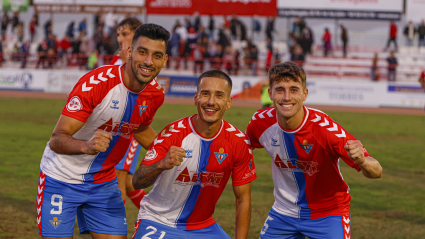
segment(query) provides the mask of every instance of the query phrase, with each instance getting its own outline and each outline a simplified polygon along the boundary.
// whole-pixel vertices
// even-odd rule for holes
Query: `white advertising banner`
[[[0,69],[0,90],[11,90],[34,91],[45,91],[47,84],[47,71],[43,70],[38,70],[30,69],[32,70],[12,69]]]
[[[386,93],[382,96],[380,105],[387,107],[398,107],[419,108],[423,108],[425,103],[425,92],[421,85],[417,82],[407,82],[403,83],[390,83],[387,87]]]
[[[419,23],[423,20],[425,20],[425,0],[406,0],[406,20],[408,21],[412,21],[417,24],[418,23]]]
[[[305,17],[322,18],[337,18],[360,19],[392,20],[400,20],[403,9],[403,0],[306,0],[302,1],[284,0],[278,0],[278,8],[279,16],[284,17],[297,17],[301,16]]]

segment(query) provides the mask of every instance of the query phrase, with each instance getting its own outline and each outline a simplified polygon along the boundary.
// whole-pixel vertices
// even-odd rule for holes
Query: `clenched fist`
[[[362,143],[358,140],[348,140],[345,146],[344,147],[347,152],[348,155],[356,164],[361,165],[364,163],[365,159],[363,147]]]
[[[161,160],[160,167],[167,170],[171,169],[175,166],[180,166],[183,161],[183,157],[184,159],[186,156],[186,152],[183,148],[175,146],[171,146],[167,153],[165,157]]]
[[[113,134],[98,130],[95,133],[89,141],[87,141],[86,146],[86,154],[93,155],[94,155],[100,152],[104,152],[108,149],[110,141],[112,140],[112,135]]]

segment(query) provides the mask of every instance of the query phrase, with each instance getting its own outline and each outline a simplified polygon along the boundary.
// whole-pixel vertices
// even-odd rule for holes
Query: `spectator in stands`
[[[39,57],[38,61],[37,62],[36,68],[37,68],[41,65],[42,68],[44,68],[46,67],[45,64],[46,63],[48,47],[47,46],[47,41],[44,39],[39,45],[37,49],[37,50]]]
[[[15,28],[17,30],[15,30],[17,38],[17,41],[21,43],[23,43],[24,35],[24,26],[23,22],[19,22]]]
[[[265,79],[260,82],[261,90],[261,98],[262,109],[264,109],[268,108],[272,106],[273,102],[270,98],[270,96],[268,91],[270,87],[269,86],[269,80],[267,79]]]
[[[108,36],[113,36],[115,27],[116,27],[117,23],[117,17],[115,13],[115,10],[113,10],[106,14],[104,19],[105,27],[107,29],[103,29],[108,33]]]
[[[292,24],[292,28],[291,31],[297,39],[298,38],[301,36],[300,22],[300,18],[298,17],[297,16]]]
[[[330,33],[328,28],[325,28],[323,37],[322,38],[323,44],[324,56],[327,57],[329,52],[332,50],[332,46],[331,41],[332,38],[331,33]]]
[[[206,38],[208,39],[209,38],[207,33],[205,32],[205,28],[201,25],[199,25],[199,26],[197,35],[198,39],[197,38],[198,42],[203,42],[203,39]]]
[[[65,59],[67,62],[69,50],[71,49],[71,43],[70,39],[68,35],[65,35],[63,39],[60,41],[59,58],[65,58]]]
[[[306,27],[305,27],[302,32],[301,37],[297,40],[298,44],[302,47],[304,55],[311,54],[311,48],[314,42],[312,33],[310,28]]]
[[[378,81],[380,76],[378,65],[378,59],[379,61],[378,54],[379,53],[375,53],[374,56],[374,57],[372,61],[371,73],[371,77],[372,81]]]
[[[409,46],[413,46],[414,35],[416,34],[416,29],[412,21],[410,21],[406,27],[404,29],[404,34],[406,38],[406,45]]]
[[[101,52],[102,47],[103,33],[103,26],[99,25],[93,35],[93,41],[95,45],[95,48],[99,51],[97,52]]]
[[[200,25],[202,25],[201,22],[201,21],[200,17],[199,12],[195,12],[193,16],[194,16],[194,21],[193,26],[196,32],[200,31],[199,30]]]
[[[37,19],[36,15],[34,15],[31,20],[29,26],[30,39],[30,43],[31,43],[35,40],[34,39],[36,33],[37,27]]]
[[[199,68],[199,72],[202,73],[203,73],[204,57],[204,48],[200,45],[199,44],[192,50],[191,57],[194,62],[194,74],[198,73],[197,72],[198,67]]]
[[[48,48],[52,49],[56,49],[56,40],[53,34],[51,33],[49,33],[47,40],[47,44]]]
[[[395,55],[394,51],[391,51],[390,55],[387,59],[388,65],[388,81],[396,81],[396,69],[398,64],[397,59],[395,56]]]
[[[198,34],[195,31],[193,27],[190,27],[188,33],[187,40],[185,44],[184,53],[183,51],[184,63],[184,69],[186,70],[188,67],[187,63],[190,56],[194,48],[195,49],[197,45]]]
[[[347,30],[344,25],[341,24],[340,26],[341,30],[341,39],[343,46],[342,48],[343,52],[343,57],[346,57],[347,55],[347,49],[346,51],[348,40],[348,34]]]
[[[68,26],[66,31],[66,35],[69,36],[69,39],[72,40],[74,39],[74,28],[75,22],[73,21],[71,21]]]
[[[53,25],[52,27],[53,22],[51,18],[47,20],[44,26],[45,33],[45,37],[47,40],[49,33],[52,33]]]
[[[20,21],[19,18],[19,12],[14,12],[13,15],[11,22],[12,28],[12,32],[15,33],[15,29],[18,25]]]
[[[94,15],[93,17],[94,29],[93,27],[94,32],[96,32],[98,28],[101,24],[101,13],[99,9]]]
[[[30,43],[27,39],[25,42],[23,42],[19,48],[18,52],[20,53],[21,64],[21,68],[25,68],[26,66],[27,60],[28,54],[29,56],[30,47]]]
[[[418,28],[417,30],[418,34],[418,47],[425,46],[425,20],[422,20],[421,24]]]
[[[1,22],[1,29],[2,39],[4,40],[6,35],[7,27],[10,21],[10,19],[8,15],[8,13],[6,10],[3,12],[3,16]]]
[[[259,40],[259,35],[261,31],[261,24],[259,20],[257,15],[253,15],[255,16],[252,19],[252,30],[251,41],[256,42]]]
[[[52,69],[57,60],[57,55],[54,49],[52,48],[48,48],[47,53],[47,59],[46,59],[48,63],[47,66],[47,68]]]
[[[85,18],[83,18],[81,22],[79,24],[78,30],[80,34],[82,31],[83,31],[87,33],[87,24],[86,26],[87,22],[87,19]]]
[[[291,55],[291,56],[290,60],[294,62],[300,66],[302,67],[304,63],[305,59],[305,57],[303,53],[302,47],[301,46],[297,44],[295,47],[294,51]]]
[[[227,46],[225,49],[223,57],[223,62],[224,66],[227,71],[228,74],[231,75],[234,69],[234,60],[236,55],[234,51],[232,50],[231,46]]]
[[[397,40],[397,27],[394,22],[395,21],[390,21],[390,25],[389,38],[386,45],[385,52],[390,46],[390,44],[392,41],[395,47],[395,51],[397,52],[398,51]]]
[[[88,64],[87,66],[88,70],[92,70],[98,67],[98,63],[99,51],[98,53],[97,49],[94,49],[92,53],[90,55],[88,59]]]
[[[237,38],[237,30],[239,23],[239,19],[238,21],[237,16],[235,12],[234,14],[233,12],[232,17],[230,21],[230,27],[232,40],[236,40]]]
[[[267,17],[266,30],[265,28],[266,37],[271,39],[272,41],[273,39],[273,34],[271,33],[275,32],[275,21],[276,17],[269,17],[268,19]]]
[[[209,20],[208,31],[209,39],[214,40],[215,23],[215,21],[212,14],[209,15]]]
[[[223,49],[225,49],[229,44],[230,46],[230,41],[226,35],[225,34],[223,29],[219,29],[219,33],[218,36],[219,38],[217,42],[222,48]]]
[[[253,44],[249,45],[249,50],[250,56],[249,54],[250,66],[252,71],[252,75],[255,76],[257,76],[258,60],[258,51],[257,47]]]

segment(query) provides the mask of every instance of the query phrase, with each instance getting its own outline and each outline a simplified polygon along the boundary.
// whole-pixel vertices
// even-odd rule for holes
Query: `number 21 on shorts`
[[[145,229],[148,230],[153,230],[149,232],[144,235],[143,236],[141,239],[150,239],[152,238],[148,236],[155,234],[157,232],[157,228],[156,228],[152,226],[149,226]],[[163,239],[166,233],[167,232],[161,231],[161,234],[159,238],[157,239]]]

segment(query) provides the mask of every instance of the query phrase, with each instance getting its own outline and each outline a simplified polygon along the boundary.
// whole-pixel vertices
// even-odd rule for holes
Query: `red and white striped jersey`
[[[120,65],[124,64],[124,63],[120,57],[120,56],[121,55],[118,54],[114,55],[110,63],[110,65]]]
[[[344,181],[339,168],[340,159],[353,168],[360,171],[360,167],[349,158],[344,147],[348,140],[355,140],[355,138],[323,112],[314,109],[303,107],[305,114],[301,125],[296,130],[284,130],[277,121],[276,111],[274,107],[257,111],[252,118],[246,132],[253,148],[265,148],[271,157],[272,170],[273,174],[275,203],[272,208],[280,213],[291,217],[305,219],[315,219],[333,215],[345,215],[350,213],[350,202],[349,187]],[[370,155],[364,148],[365,157]]]
[[[103,183],[116,178],[114,167],[124,156],[128,148],[135,130],[141,125],[150,125],[157,110],[163,104],[164,96],[162,87],[154,80],[150,83],[140,92],[134,92],[126,86],[123,80],[122,72],[124,65],[107,65],[96,69],[83,76],[75,86],[70,94],[66,105],[61,114],[73,118],[85,123],[83,127],[72,136],[76,139],[88,140],[99,130],[112,133],[113,137],[106,152],[95,155],[70,155],[58,154],[52,151],[48,142],[41,161],[41,169],[46,175],[63,182],[78,184],[86,182]]]
[[[148,195],[143,198],[138,218],[151,220],[168,226],[188,230],[195,230],[205,228],[215,223],[212,217],[217,202],[231,175],[233,186],[241,186],[254,180],[256,176],[250,143],[244,134],[226,121],[221,122],[220,130],[213,137],[207,138],[200,135],[193,126],[192,116],[177,121],[167,126],[157,137],[154,141],[141,164],[151,165],[163,159],[171,146],[182,147],[187,153],[181,165],[162,172],[156,181],[154,186]]]

